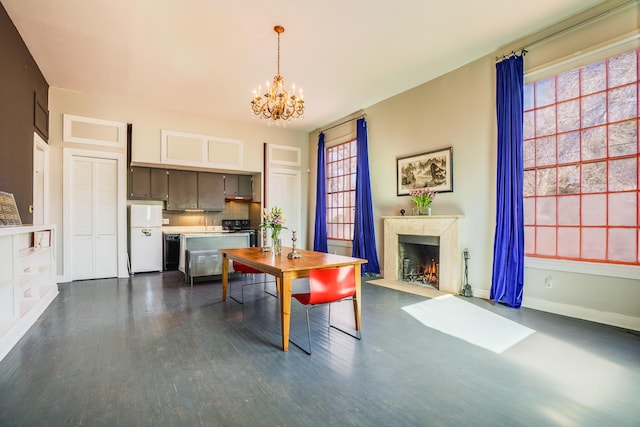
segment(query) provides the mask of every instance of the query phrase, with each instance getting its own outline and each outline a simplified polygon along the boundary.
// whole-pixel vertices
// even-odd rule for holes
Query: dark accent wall
[[[29,211],[29,207],[33,202],[33,134],[36,130],[44,140],[48,141],[48,84],[13,23],[2,5],[0,3],[0,191],[13,193],[23,224],[32,224],[32,215]]]

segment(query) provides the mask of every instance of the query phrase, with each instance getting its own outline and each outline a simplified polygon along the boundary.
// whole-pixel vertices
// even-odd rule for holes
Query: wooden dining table
[[[222,300],[226,301],[228,285],[229,267],[229,261],[233,260],[275,277],[280,300],[282,346],[283,351],[288,351],[292,290],[292,281],[295,279],[308,277],[310,270],[354,265],[356,289],[355,297],[353,301],[356,331],[360,331],[361,327],[361,264],[368,263],[366,259],[356,258],[307,250],[295,250],[300,254],[299,258],[288,259],[287,254],[291,252],[291,248],[282,248],[282,255],[275,255],[271,252],[262,252],[260,247],[247,248],[217,249],[223,254],[222,273]]]

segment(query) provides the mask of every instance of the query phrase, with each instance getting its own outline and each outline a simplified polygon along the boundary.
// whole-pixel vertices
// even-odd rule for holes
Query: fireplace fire
[[[433,236],[398,235],[398,256],[402,261],[401,265],[402,271],[399,272],[398,277],[403,281],[418,285],[439,289],[439,237]]]
[[[425,280],[430,284],[437,284],[437,264],[436,264],[434,259],[432,259],[430,264],[428,266],[425,271]]]

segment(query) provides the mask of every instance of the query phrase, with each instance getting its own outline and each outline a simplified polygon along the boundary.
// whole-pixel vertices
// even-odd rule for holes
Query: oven
[[[236,232],[249,233],[250,237],[250,247],[258,247],[258,231],[250,228],[250,221],[247,219],[236,219],[230,220],[222,219],[222,226],[223,230],[230,232]]]
[[[178,270],[179,261],[180,253],[180,234],[164,233],[163,246],[163,270],[165,271]]]

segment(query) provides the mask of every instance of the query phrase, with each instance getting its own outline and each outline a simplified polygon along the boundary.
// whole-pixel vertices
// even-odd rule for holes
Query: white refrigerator
[[[131,273],[156,271],[162,271],[162,206],[158,205],[142,205],[132,204],[130,207],[130,234],[129,238],[130,248],[130,269]]]

